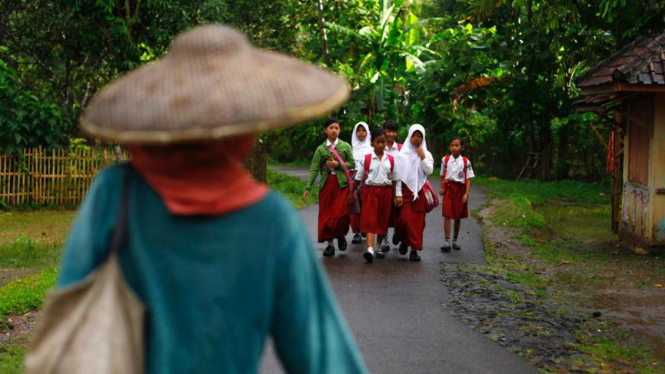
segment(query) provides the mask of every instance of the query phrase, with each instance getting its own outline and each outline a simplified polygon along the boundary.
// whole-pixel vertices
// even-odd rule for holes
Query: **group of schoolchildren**
[[[328,243],[322,254],[327,257],[334,256],[336,249],[333,241],[337,239],[337,247],[341,252],[347,249],[346,235],[350,227],[354,233],[352,243],[359,244],[365,237],[367,248],[362,257],[370,264],[376,258],[383,258],[391,248],[388,238],[389,228],[393,228],[392,243],[399,246],[399,254],[404,255],[409,254],[409,261],[421,261],[419,251],[423,251],[423,235],[425,227],[428,199],[425,192],[430,187],[426,178],[434,172],[434,158],[427,148],[425,128],[418,124],[411,125],[404,144],[397,143],[398,125],[393,121],[387,120],[381,129],[371,130],[365,122],[359,122],[353,129],[352,146],[340,139],[341,125],[337,119],[331,118],[325,122],[324,129],[326,141],[317,148],[311,163],[309,179],[302,199],[306,201],[317,176],[321,174],[319,200],[318,243]],[[461,250],[458,242],[461,220],[468,217],[468,203],[471,181],[474,176],[470,161],[460,153],[465,149],[462,138],[454,137],[449,144],[450,154],[442,157],[440,194],[443,198],[442,211],[444,222],[445,241],[440,251]],[[454,221],[454,235],[451,239],[451,221]],[[349,207],[360,206],[359,212],[351,211]]]

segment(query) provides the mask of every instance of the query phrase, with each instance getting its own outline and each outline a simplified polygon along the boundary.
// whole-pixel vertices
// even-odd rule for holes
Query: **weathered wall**
[[[653,244],[665,245],[665,93],[660,93],[656,95],[655,106],[655,124],[651,146],[651,164],[650,168],[651,174],[652,200],[653,198],[652,207],[651,221],[652,241]]]
[[[629,182],[630,150],[628,146],[624,151],[624,163],[621,225],[620,226],[620,237],[640,246],[665,246],[665,94],[656,94],[654,104],[655,112],[653,118],[654,126],[649,146],[648,185],[643,185]],[[625,145],[630,144],[630,131],[626,131]],[[628,126],[634,125],[629,122]]]

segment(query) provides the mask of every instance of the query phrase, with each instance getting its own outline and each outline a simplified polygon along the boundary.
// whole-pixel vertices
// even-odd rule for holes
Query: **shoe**
[[[372,263],[374,258],[374,254],[373,251],[367,250],[363,255],[363,256],[367,263]]]
[[[401,243],[399,249],[399,253],[402,255],[406,255],[408,250],[408,245],[404,244],[406,243]]]
[[[385,254],[382,249],[378,249],[380,250],[377,250],[375,254],[377,258],[383,259],[384,257],[385,259]]]
[[[328,257],[330,257],[334,256],[335,252],[335,247],[332,245],[328,245],[323,252],[323,256]]]
[[[393,233],[392,240],[393,245],[398,245],[400,242],[400,240],[398,236],[397,237],[397,233],[396,231]]]
[[[461,248],[459,244],[454,240],[452,244],[452,248],[456,250],[461,250]]]
[[[381,251],[385,253],[390,252],[391,248],[389,243],[388,243],[387,239],[384,238],[383,242],[381,244],[381,248],[380,246]]]
[[[421,257],[418,255],[417,251],[412,249],[409,256],[409,260],[413,262],[417,262],[421,261]]]
[[[338,241],[338,247],[340,251],[344,251],[346,250],[348,245],[345,237],[341,237],[337,239]]]
[[[446,240],[441,248],[441,251],[444,252],[450,252],[451,250],[451,245],[449,240]]]
[[[354,234],[352,241],[353,244],[358,244],[362,242],[362,236],[359,234]]]

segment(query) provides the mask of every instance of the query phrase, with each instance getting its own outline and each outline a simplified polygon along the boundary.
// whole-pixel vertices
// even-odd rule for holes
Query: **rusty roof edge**
[[[640,42],[646,38],[645,36],[641,36],[632,42],[624,46],[617,51],[612,54],[608,57],[602,60],[595,65],[591,68],[576,78],[574,79],[575,83],[579,85],[579,82],[588,78],[591,76],[603,67],[610,61],[624,54],[629,50],[633,48]]]

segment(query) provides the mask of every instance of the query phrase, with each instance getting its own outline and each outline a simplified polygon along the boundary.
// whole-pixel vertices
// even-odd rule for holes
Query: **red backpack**
[[[468,158],[464,156],[463,155],[464,171],[464,182],[466,185],[467,178],[468,162]],[[450,155],[446,155],[444,159],[444,166],[442,178],[444,178],[444,182],[446,177],[447,167],[450,157]]]

